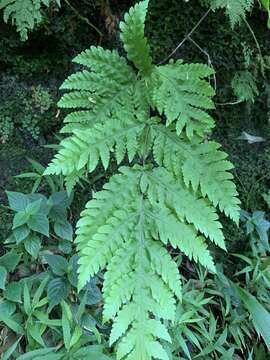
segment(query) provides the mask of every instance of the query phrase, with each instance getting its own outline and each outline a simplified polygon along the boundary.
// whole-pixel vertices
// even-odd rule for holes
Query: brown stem
[[[88,18],[80,14],[76,8],[68,1],[70,0],[64,0],[66,3],[71,9],[80,20],[84,22],[93,29],[99,34],[99,43],[100,45],[103,37],[103,36],[102,32],[93,24],[90,22]]]

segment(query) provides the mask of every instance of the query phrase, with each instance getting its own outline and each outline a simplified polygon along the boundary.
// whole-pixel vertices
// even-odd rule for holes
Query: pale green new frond
[[[20,34],[20,36],[23,41],[27,40],[28,36],[28,32],[33,30],[35,26],[41,22],[42,18],[41,10],[42,6],[49,7],[51,1],[47,0],[0,0],[0,10],[4,9],[3,15],[4,17],[4,21],[7,23],[10,18],[12,24],[15,24],[17,30]],[[60,6],[59,0],[56,0],[55,3]]]
[[[168,209],[168,210],[173,209],[176,213],[181,221],[186,221],[191,224],[199,231],[220,247],[225,249],[224,237],[221,230],[222,226],[218,220],[215,208],[212,207],[204,198],[200,198],[193,192],[185,187],[181,180],[177,179],[169,172],[164,168],[157,168],[148,173],[149,182],[148,187],[148,194],[150,202],[153,206]]]
[[[141,71],[145,75],[149,74],[153,68],[152,61],[150,54],[150,47],[144,35],[144,31],[145,21],[149,0],[145,0],[140,2],[130,9],[129,13],[126,14],[123,22],[120,23],[121,35],[121,39],[124,45],[125,51],[126,49],[128,59],[133,62],[137,69]]]
[[[250,11],[252,9],[254,2],[253,0],[211,0],[211,8],[214,10],[221,8],[224,9],[226,13],[229,17],[232,28],[242,20],[240,19],[242,19],[246,17],[246,13]]]
[[[176,121],[176,131],[179,135],[184,129],[189,139],[195,134],[202,136],[214,127],[214,119],[205,111],[215,108],[211,98],[214,94],[214,90],[204,78],[214,72],[207,65],[196,64],[188,65],[178,61],[164,66],[157,67],[154,76],[159,76],[159,85],[153,90],[153,103],[158,110],[160,114],[165,114],[167,126]]]
[[[240,211],[238,195],[235,184],[232,182],[233,176],[229,171],[234,167],[227,159],[227,154],[219,149],[220,148],[220,144],[210,141],[212,142],[203,143],[198,146],[191,152],[187,153],[186,160],[182,168],[184,180],[187,185],[191,184],[195,192],[199,186],[203,197],[208,196],[214,206],[219,206],[220,210],[233,220],[238,223],[239,219]]]
[[[105,169],[107,169],[113,149],[118,163],[122,161],[126,152],[131,162],[139,148],[139,138],[145,125],[134,118],[131,113],[130,118],[120,119],[111,119],[111,121],[105,124],[97,124],[91,128],[83,130],[73,130],[73,135],[61,141],[59,151],[46,170],[45,174],[59,174],[68,175],[85,167],[90,172],[94,171],[100,159]]]

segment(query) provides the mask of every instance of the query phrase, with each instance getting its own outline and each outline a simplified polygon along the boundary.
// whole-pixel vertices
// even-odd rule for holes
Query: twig
[[[70,4],[69,0],[64,0],[66,3],[76,15],[78,18],[86,23],[87,23],[87,25],[94,29],[99,35],[99,44],[101,43],[103,36],[102,32],[93,24],[90,22],[88,18],[80,14],[76,8],[74,6]]]
[[[270,69],[265,63],[262,53],[260,45],[253,30],[246,19],[244,17],[243,20],[250,32],[253,38],[255,43],[260,57],[262,69],[262,72],[264,75],[263,68]]]
[[[227,105],[231,106],[239,104],[243,102],[243,100],[238,100],[234,102],[217,103],[215,103],[215,105],[220,106],[229,106]]]
[[[208,61],[208,65],[213,69],[214,69],[210,55],[208,54],[206,50],[202,49],[197,42],[195,42],[189,35],[188,40],[190,41],[205,55],[207,56]],[[214,88],[216,92],[217,85],[215,73],[213,74],[214,84]]]
[[[196,30],[208,15],[211,10],[211,8],[210,7],[207,11],[201,18],[188,34],[185,37],[177,46],[165,59],[158,63],[158,65],[160,65],[168,61],[177,51],[186,41]]]

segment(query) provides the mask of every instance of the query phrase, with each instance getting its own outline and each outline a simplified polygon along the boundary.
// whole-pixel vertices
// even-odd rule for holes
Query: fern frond
[[[212,256],[211,256],[206,243],[204,236],[198,236],[197,231],[194,226],[180,221],[173,213],[168,210],[159,210],[161,211],[149,213],[149,217],[153,219],[155,226],[158,230],[158,234],[161,241],[166,245],[169,243],[175,248],[177,248],[192,260],[201,264],[210,270],[210,271],[215,273],[215,267]],[[160,259],[165,260],[165,253],[158,257],[158,253],[152,249],[152,263],[157,263],[162,270],[163,268],[160,263]]]
[[[204,199],[199,197],[189,189],[187,189],[180,179],[176,180],[174,176],[164,168],[157,168],[147,174],[149,183],[148,184],[148,192],[149,200],[154,207],[168,210],[173,209],[177,215],[179,220],[193,225],[199,231],[224,250],[225,248],[224,237],[221,230],[222,226],[218,221],[218,217],[214,208]]]
[[[88,204],[78,224],[77,237],[76,241],[80,252],[79,269],[79,288],[83,287],[90,277],[107,266],[107,270],[105,274],[103,290],[104,296],[104,316],[106,320],[115,319],[111,336],[111,344],[119,339],[118,350],[119,360],[126,355],[130,358],[143,359],[143,353],[148,360],[154,356],[153,343],[161,350],[162,358],[168,358],[165,351],[156,339],[171,340],[161,319],[173,320],[175,313],[175,297],[181,298],[180,276],[176,264],[165,249],[151,236],[151,228],[153,224],[148,218],[147,210],[151,205],[145,196],[145,199],[140,192],[140,180],[143,173],[143,168],[137,166],[133,169],[121,168],[121,174],[112,177],[110,181],[101,192],[96,193],[93,199]],[[153,313],[156,319],[151,318]]]
[[[111,118],[111,112],[118,111],[122,109],[131,102],[134,95],[134,89],[136,78],[135,74],[124,58],[119,56],[116,51],[105,50],[99,47],[91,47],[90,49],[83,52],[74,59],[74,62],[81,64],[89,68],[91,71],[85,70],[72,75],[66,79],[61,88],[63,89],[72,90],[72,92],[65,94],[58,103],[59,107],[77,109],[84,109],[89,111],[82,111],[74,112],[72,116],[68,115],[64,122],[80,123],[86,124],[89,122],[104,122]]]
[[[232,180],[234,176],[229,172],[233,167],[232,163],[227,160],[227,154],[219,150],[220,144],[212,141],[210,142],[201,144],[193,151],[187,154],[185,162],[182,168],[184,180],[188,187],[189,183],[191,183],[193,189],[197,192],[199,185],[203,197],[208,196],[214,206],[219,206],[220,210],[237,223],[239,220],[240,203],[236,189],[236,187]]]
[[[63,174],[68,177],[74,172],[79,171],[85,167],[91,172],[95,169],[100,158],[105,169],[109,166],[110,152],[114,151],[118,164],[122,161],[127,152],[130,162],[140,150],[139,142],[143,134],[144,126],[147,122],[149,114],[147,88],[141,80],[136,80],[135,74],[124,58],[120,57],[115,51],[107,51],[100,48],[92,47],[78,56],[73,60],[88,67],[92,71],[84,70],[72,75],[63,83],[62,88],[72,90],[61,98],[58,105],[62,107],[76,109],[73,113],[69,114],[65,119],[66,126],[61,131],[67,133],[73,134],[61,142],[59,151],[47,169],[45,174]]]
[[[213,128],[214,122],[207,110],[213,108],[213,89],[205,79],[213,73],[211,68],[198,64],[184,64],[180,61],[163,66],[153,67],[148,44],[144,34],[144,25],[148,1],[144,0],[135,5],[126,16],[121,26],[121,36],[129,59],[137,69],[133,69],[124,58],[113,52],[93,47],[79,55],[75,61],[87,68],[70,76],[61,87],[70,91],[59,101],[59,106],[75,110],[65,118],[65,125],[61,132],[72,134],[60,143],[60,150],[46,170],[46,174],[64,174],[69,191],[85,172],[92,172],[100,160],[106,170],[113,152],[119,165],[127,153],[129,162],[139,159],[143,166],[120,167],[120,174],[112,176],[110,180],[87,204],[77,225],[76,242],[79,255],[79,290],[83,288],[92,276],[104,270],[103,296],[104,300],[103,320],[113,322],[110,340],[111,345],[115,344],[117,351],[117,360],[166,360],[170,358],[161,343],[171,341],[167,328],[167,323],[175,320],[176,302],[181,300],[181,280],[177,264],[166,249],[168,245],[178,249],[191,259],[215,273],[214,261],[207,247],[209,240],[225,250],[224,238],[216,207],[237,222],[239,215],[239,202],[230,171],[232,166],[216,142],[205,142],[205,134]],[[161,118],[149,115],[159,111]]]
[[[132,161],[139,148],[139,137],[143,130],[145,125],[131,114],[125,119],[118,118],[112,119],[108,124],[97,124],[91,128],[80,130],[73,130],[73,135],[65,139],[60,144],[61,148],[46,170],[46,174],[61,174],[68,175],[85,167],[90,172],[94,171],[100,158],[105,170],[107,169],[110,159],[112,150],[115,152],[116,159],[118,164],[122,161],[127,152],[130,161]]]
[[[13,25],[15,24],[18,32],[20,33],[20,36],[23,41],[27,40],[28,36],[28,32],[33,30],[36,25],[40,23],[42,19],[41,10],[42,5],[49,8],[50,2],[49,0],[0,0],[0,9],[4,9],[4,21],[7,23],[10,18]],[[59,5],[59,0],[57,0],[55,4]]]
[[[232,80],[231,85],[234,93],[237,98],[241,101],[250,101],[254,102],[255,97],[259,94],[258,89],[256,83],[256,79],[252,74],[252,73],[247,70],[242,71],[236,72]]]
[[[134,63],[138,70],[140,70],[144,75],[148,75],[153,68],[152,61],[150,54],[150,47],[144,34],[144,29],[145,21],[149,0],[145,0],[140,2],[130,9],[129,13],[126,14],[123,22],[120,23],[121,34],[121,38],[124,44],[124,47],[127,53],[127,58]]]
[[[214,206],[219,206],[220,210],[238,224],[240,211],[238,195],[235,184],[233,182],[233,176],[229,171],[234,167],[227,159],[227,154],[219,149],[221,145],[212,141],[207,143],[203,142],[198,138],[193,138],[192,142],[188,142],[184,137],[178,137],[171,129],[162,127],[164,126],[157,124],[152,126],[152,130],[154,139],[154,153],[155,161],[161,166],[165,166],[169,171],[177,176],[182,176],[187,187],[191,184],[194,191],[200,190],[203,197],[207,196]]]
[[[159,76],[159,84],[153,92],[153,103],[156,107],[161,115],[164,113],[166,117],[166,126],[176,121],[176,131],[178,135],[185,129],[187,136],[190,138],[195,134],[202,136],[214,127],[214,119],[204,110],[213,109],[214,105],[210,97],[214,95],[214,90],[204,78],[211,75],[213,73],[212,69],[205,65],[197,64],[184,64],[180,61],[156,68],[156,72],[155,76]]]
[[[250,11],[252,9],[254,2],[253,0],[211,0],[211,8],[214,10],[222,8],[224,8],[226,13],[229,17],[232,28],[234,28],[241,20],[242,19],[246,17],[246,13]]]
[[[78,226],[76,242],[81,256],[79,261],[81,265],[79,269],[80,276],[79,287],[83,287],[88,280],[92,276],[105,266],[113,254],[112,249],[116,250],[119,243],[122,243],[122,236],[126,235],[128,241],[128,233],[131,232],[137,217],[136,208],[136,204],[132,204],[136,199],[135,197],[139,174],[135,171],[131,172],[127,169],[123,169],[125,176],[121,175],[116,175],[112,177],[110,182],[105,186],[103,191],[95,193],[93,199],[86,204],[86,209],[82,212],[81,217],[77,225]],[[106,235],[115,231],[109,241]],[[129,198],[129,202],[125,201]],[[92,259],[90,262],[89,257]]]

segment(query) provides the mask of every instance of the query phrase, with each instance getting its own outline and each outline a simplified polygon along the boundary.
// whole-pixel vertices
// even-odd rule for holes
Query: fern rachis
[[[85,171],[93,172],[100,160],[106,169],[113,155],[119,165],[127,154],[130,162],[136,160],[137,165],[122,167],[87,204],[78,223],[76,243],[79,254],[79,289],[83,288],[90,278],[99,272],[105,270],[103,289],[104,301],[104,320],[113,322],[110,340],[111,345],[116,344],[117,359],[137,360],[170,359],[161,342],[171,340],[165,323],[174,320],[177,301],[181,301],[181,277],[176,263],[165,247],[169,244],[204,266],[211,272],[215,272],[214,262],[206,243],[210,241],[225,250],[224,238],[216,207],[237,222],[239,217],[239,202],[230,171],[232,166],[216,142],[205,142],[205,135],[214,127],[214,121],[206,110],[213,108],[213,91],[206,79],[213,71],[206,66],[198,64],[187,64],[177,61],[161,67],[153,65],[147,40],[144,36],[144,25],[148,2],[145,0],[135,5],[125,17],[125,21],[121,25],[121,36],[128,58],[138,70],[133,70],[126,60],[115,52],[93,47],[79,55],[75,60],[88,68],[69,77],[62,87],[71,90],[60,99],[59,106],[73,108],[73,112],[66,117],[63,132],[70,133],[69,137],[62,141],[60,150],[46,170],[47,174],[64,174],[69,191]],[[155,112],[158,116],[150,117]]]

